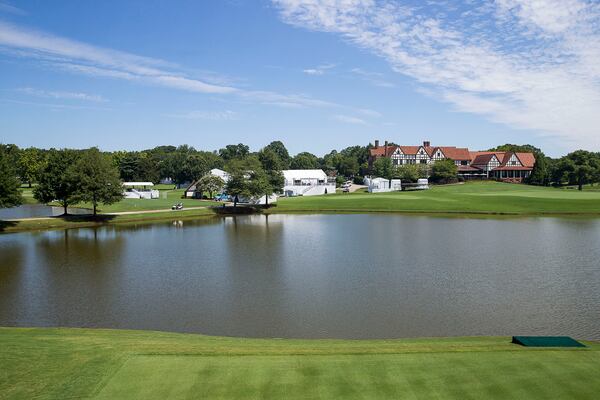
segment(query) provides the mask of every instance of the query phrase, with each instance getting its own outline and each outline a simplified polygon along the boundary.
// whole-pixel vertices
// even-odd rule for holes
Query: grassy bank
[[[491,182],[474,182],[461,185],[435,186],[430,190],[422,191],[408,191],[376,194],[362,193],[340,194],[322,196],[287,198],[280,199],[277,206],[269,211],[275,213],[299,212],[380,212],[437,213],[531,215],[600,215],[600,191],[581,191]]]
[[[170,209],[174,204],[181,203],[186,207],[194,207],[219,205],[220,203],[213,201],[200,200],[187,198],[182,198],[185,189],[161,189],[159,198],[150,200],[146,199],[124,199],[117,203],[110,205],[100,205],[97,212],[104,213],[127,212],[136,211],[140,211]],[[73,206],[78,207],[91,209],[92,205],[88,203],[81,203]]]
[[[222,399],[335,399],[543,399],[547,398],[595,399],[600,391],[600,344],[590,344],[584,349],[529,349],[508,343],[510,338],[460,338],[372,341],[241,339],[154,332],[75,329],[32,329],[0,328],[0,398],[7,399],[87,399],[178,399],[199,398]]]
[[[16,221],[0,221],[0,232],[6,233],[37,230],[94,227],[108,224],[131,223],[149,223],[164,220],[186,220],[214,216],[215,214],[213,210],[209,208],[200,208],[202,209],[171,211],[151,213],[120,215],[100,215],[95,218],[91,216],[84,216],[70,215],[66,217],[54,217],[34,219],[27,219]]]

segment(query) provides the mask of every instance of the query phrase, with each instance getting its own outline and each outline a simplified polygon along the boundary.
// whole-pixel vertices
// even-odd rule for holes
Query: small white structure
[[[197,192],[197,185],[198,181],[194,181],[189,185],[185,191],[185,197],[190,198],[200,198],[201,193]],[[220,169],[215,168],[215,169],[210,170],[208,174],[211,175],[220,177],[226,184],[230,177],[229,173]]]
[[[420,190],[425,190],[429,189],[428,180],[428,179],[423,178],[425,179],[418,179],[417,181],[417,185],[415,189]]]
[[[151,188],[155,185],[151,182],[123,182],[124,192],[124,198],[141,199],[156,199],[160,197],[160,192],[157,190]]]
[[[220,177],[225,183],[227,183],[230,177],[229,173],[223,170],[216,168],[215,168],[211,170],[210,169],[209,174]]]
[[[328,177],[323,170],[317,169],[312,169],[308,170],[284,170],[282,171],[285,181],[283,191],[284,196],[306,196],[330,194],[334,194],[336,190],[335,178]]]
[[[390,180],[383,178],[365,178],[364,182],[368,187],[368,192],[373,193],[378,193],[396,191],[402,191],[401,180],[399,179],[394,179]]]
[[[272,204],[277,202],[277,198],[278,198],[276,194],[273,194],[268,197],[268,204],[267,201],[267,197],[266,195],[260,196],[262,197],[248,199],[246,198],[239,198],[239,203],[244,204],[261,205]]]

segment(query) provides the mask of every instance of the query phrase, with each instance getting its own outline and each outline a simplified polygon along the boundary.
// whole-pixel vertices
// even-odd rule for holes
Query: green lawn
[[[33,194],[33,188],[30,188],[26,186],[22,185],[21,187],[21,191],[23,200],[23,204],[38,204],[37,200],[34,199]]]
[[[160,198],[156,199],[124,199],[117,203],[110,205],[100,205],[98,209],[99,213],[106,213],[130,211],[159,210],[164,209],[170,209],[173,205],[181,202],[186,207],[196,207],[221,205],[221,203],[212,201],[182,198],[185,189],[169,190],[160,190]],[[75,206],[86,208],[92,208],[91,204],[79,204]],[[173,185],[168,185],[168,187],[173,187]]]
[[[72,329],[32,329],[0,328],[0,399],[189,399],[196,398],[219,399],[597,399],[600,392],[600,344],[588,343],[585,349],[532,349],[510,344],[510,338],[462,338],[367,341],[248,339],[210,337],[198,335],[135,331]]]
[[[390,212],[458,213],[511,214],[533,215],[556,214],[600,214],[600,191],[582,191],[493,182],[474,182],[460,185],[435,186],[431,189],[423,191],[409,191],[375,194],[363,193],[341,194],[307,197],[285,198],[279,200],[277,207],[270,212],[303,212],[318,211],[365,212],[369,211]]]
[[[14,221],[0,221],[0,233],[6,233],[37,230],[94,227],[109,224],[132,224],[150,223],[168,220],[186,220],[210,217],[214,216],[215,212],[211,209],[207,207],[198,209],[161,212],[112,216],[100,215],[96,218],[89,216],[83,216],[71,215],[66,218],[60,217]]]

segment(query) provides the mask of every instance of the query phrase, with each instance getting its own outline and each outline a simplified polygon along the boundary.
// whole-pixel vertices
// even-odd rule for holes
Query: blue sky
[[[99,147],[105,150],[150,148],[162,144],[189,144],[199,149],[213,150],[230,143],[244,142],[256,150],[274,140],[282,140],[291,152],[309,151],[318,154],[379,139],[408,144],[429,140],[435,145],[458,145],[480,150],[503,143],[532,143],[554,156],[579,147],[600,151],[600,8],[597,1],[572,0],[422,1],[357,0],[104,1],[100,2],[0,0],[0,142],[42,147]]]

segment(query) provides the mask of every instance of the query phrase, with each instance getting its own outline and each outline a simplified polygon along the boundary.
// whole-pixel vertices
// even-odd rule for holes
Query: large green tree
[[[391,159],[387,157],[380,157],[374,161],[373,166],[373,172],[375,176],[390,180],[396,176],[397,172],[394,167]]]
[[[598,182],[600,175],[600,157],[598,154],[583,150],[577,150],[559,159],[553,169],[553,181],[558,184],[567,183],[571,185],[578,185],[578,190],[582,190],[585,184]]]
[[[281,141],[273,141],[262,150],[269,150],[274,152],[278,157],[280,161],[281,165],[281,169],[289,169],[290,165],[291,158],[288,151],[285,146]]]
[[[92,203],[94,217],[97,213],[97,208],[98,204],[113,204],[119,201],[123,198],[123,188],[119,176],[118,170],[113,164],[108,156],[103,154],[96,148],[92,148],[83,152],[76,164],[75,169],[78,180],[78,186],[76,198],[79,201]]]
[[[537,152],[539,153],[535,153],[535,162],[534,167],[530,176],[528,177],[527,182],[528,184],[535,185],[543,186],[548,185],[550,177],[550,172],[548,164],[549,164],[548,158],[541,152]]]
[[[426,175],[426,168],[420,165],[416,164],[408,164],[406,165],[402,165],[397,167],[396,172],[396,176],[405,182],[416,182],[420,178],[424,178]]]
[[[228,145],[223,148],[219,149],[219,156],[226,162],[235,159],[242,159],[246,157],[250,154],[249,146],[240,143],[236,145]]]
[[[260,195],[266,195],[266,205],[268,205],[268,199],[273,193],[278,194],[282,193],[284,184],[284,177],[282,173],[285,164],[281,159],[278,153],[268,146],[259,151],[258,157],[261,163],[262,171],[253,171],[256,173],[250,176],[251,181],[256,179],[257,183],[253,186],[260,187],[263,191]]]
[[[68,214],[68,206],[76,202],[79,186],[79,176],[75,165],[78,161],[79,155],[77,151],[69,149],[60,149],[62,150],[51,149],[48,154],[48,159],[45,167],[40,176],[38,184],[34,189],[34,198],[43,203],[48,203],[56,200],[63,207],[65,216]]]
[[[317,156],[308,152],[301,152],[294,156],[291,161],[290,166],[291,169],[315,169],[320,168],[319,160]]]
[[[32,187],[32,183],[36,182],[45,164],[45,157],[44,152],[37,148],[31,147],[26,149],[21,150],[19,154],[18,169],[18,173],[22,182],[28,183],[29,187]]]
[[[205,191],[209,193],[209,198],[213,199],[213,194],[221,190],[225,187],[225,182],[221,177],[214,175],[210,174],[206,174],[198,180],[197,185],[197,190],[199,189],[203,192]]]
[[[5,208],[17,206],[22,203],[22,199],[20,189],[20,183],[17,178],[15,170],[12,163],[12,159],[9,155],[5,145],[0,144],[0,208]]]
[[[450,159],[443,159],[435,162],[431,168],[431,174],[430,178],[433,182],[444,183],[448,183],[455,182],[457,178],[458,168],[454,161]]]

